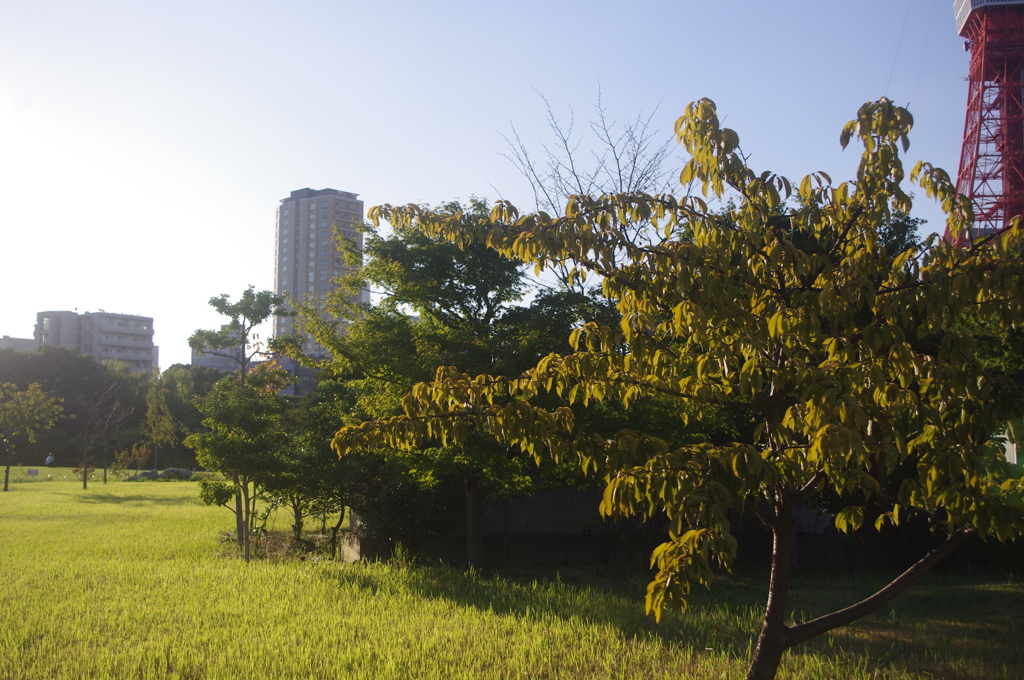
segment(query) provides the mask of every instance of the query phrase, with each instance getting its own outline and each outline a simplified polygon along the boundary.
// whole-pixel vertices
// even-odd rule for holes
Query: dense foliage
[[[573,333],[571,354],[551,354],[527,371],[505,376],[440,368],[433,382],[416,385],[403,402],[404,415],[341,429],[333,442],[339,453],[381,445],[411,449],[427,438],[460,446],[485,429],[503,443],[541,459],[572,460],[607,477],[602,512],[614,516],[667,514],[670,536],[651,556],[658,573],[648,589],[647,608],[657,615],[666,605],[683,605],[692,580],[710,582],[712,560],[729,566],[737,548],[729,527],[734,513],[753,512],[774,534],[773,568],[766,612],[749,678],[773,678],[785,649],[875,610],[972,534],[1010,541],[1024,529],[1023,483],[991,436],[1024,410],[1022,389],[1005,375],[987,371],[974,356],[972,339],[955,327],[963,313],[978,313],[1001,329],[1017,329],[1024,306],[1024,264],[1011,252],[1021,235],[1018,227],[960,249],[932,238],[892,253],[881,243],[895,211],[910,211],[899,147],[907,148],[911,114],[885,100],[865,105],[842,133],[843,146],[856,136],[865,147],[856,179],[836,185],[822,172],[794,184],[782,177],[749,169],[735,132],[720,126],[713,102],[694,102],[677,124],[677,134],[690,156],[681,173],[684,195],[631,193],[571,197],[563,215],[523,214],[503,201],[488,214],[433,212],[418,206],[374,208],[370,217],[402,229],[413,227],[466,248],[487,247],[542,268],[572,261],[575,276],[600,276],[606,294],[617,301],[618,324],[590,323]],[[939,547],[877,594],[846,609],[806,622],[786,625],[793,511],[823,488],[846,498],[881,498],[888,506],[876,523],[901,523],[914,514],[927,518],[948,537]],[[690,418],[711,418],[723,409],[755,414],[756,426],[729,442],[671,445],[662,438],[628,428],[609,438],[579,428],[571,404],[617,398],[627,405],[656,394],[674,401],[683,430]],[[941,201],[954,234],[968,229],[971,209],[944,172],[921,162],[911,174],[928,195]],[[836,526],[842,531],[858,528],[865,516],[859,501],[836,513]],[[543,395],[557,394],[569,403],[552,409],[536,403]],[[703,197],[736,201],[726,212],[711,210]],[[901,478],[895,495],[884,492],[894,474]],[[794,188],[800,199],[795,207],[784,202]]]

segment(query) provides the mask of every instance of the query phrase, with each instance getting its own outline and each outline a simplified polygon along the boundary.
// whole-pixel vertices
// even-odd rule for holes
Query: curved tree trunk
[[[747,675],[747,680],[774,680],[783,654],[789,646],[786,639],[785,610],[789,587],[792,558],[792,532],[794,525],[792,510],[788,503],[782,502],[778,506],[770,526],[773,534],[773,549],[771,574],[767,606],[762,627]]]
[[[302,541],[302,532],[304,524],[304,519],[301,498],[297,495],[292,495],[290,499],[293,513],[292,536],[293,543],[295,547],[300,546]]]
[[[343,523],[345,516],[346,509],[343,505],[337,523],[331,528],[330,551],[331,559],[335,560],[337,556],[337,539],[338,533]]]
[[[879,591],[854,605],[810,621],[789,626],[785,626],[785,610],[790,581],[790,570],[792,562],[792,532],[793,528],[792,509],[788,499],[777,501],[775,517],[767,518],[773,533],[773,547],[772,570],[765,617],[746,680],[773,680],[776,676],[784,651],[835,628],[848,624],[873,612],[892,599],[951,553],[974,533],[973,529],[958,530],[950,534],[945,541]]]

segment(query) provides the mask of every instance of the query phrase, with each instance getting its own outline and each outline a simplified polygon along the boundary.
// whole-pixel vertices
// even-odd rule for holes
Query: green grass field
[[[93,484],[84,492],[78,481],[57,481],[47,484],[18,484],[0,498],[0,679],[71,678],[418,678],[742,678],[764,593],[764,574],[729,576],[716,582],[713,592],[697,591],[687,614],[666,616],[659,626],[641,612],[644,576],[580,570],[517,575],[470,574],[444,567],[330,563],[316,557],[244,563],[219,536],[233,524],[227,510],[202,506],[190,482]],[[903,595],[878,614],[788,655],[780,678],[1024,678],[1024,584],[1015,579],[953,580],[933,576]],[[799,618],[853,601],[878,585],[872,577],[825,578],[798,576],[792,608]]]

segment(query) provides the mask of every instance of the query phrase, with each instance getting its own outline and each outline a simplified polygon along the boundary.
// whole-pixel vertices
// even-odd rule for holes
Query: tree
[[[151,385],[146,395],[146,417],[142,430],[152,450],[155,470],[161,464],[165,467],[192,467],[195,463],[195,453],[182,443],[189,434],[203,430],[202,415],[195,406],[194,399],[198,396],[204,396],[224,374],[218,370],[199,365],[188,365],[176,364],[163,371]]]
[[[89,467],[98,452],[103,471],[103,482],[107,484],[107,473],[112,442],[134,413],[134,406],[125,400],[120,392],[120,384],[112,381],[98,387],[90,393],[78,396],[75,401],[77,419],[80,423],[81,469],[83,489],[88,489]]]
[[[151,448],[145,444],[135,444],[129,449],[125,449],[115,452],[114,461],[111,467],[112,471],[116,474],[122,474],[126,477],[129,470],[134,467],[137,474],[141,472],[142,466],[146,464],[152,453]]]
[[[30,443],[35,441],[37,432],[53,427],[63,411],[59,398],[50,397],[41,388],[39,384],[33,383],[23,390],[18,390],[16,386],[10,383],[0,383],[0,438],[6,450],[6,461],[3,491],[9,491],[9,474],[13,459],[16,440],[22,438]]]
[[[441,368],[432,383],[414,386],[401,417],[342,428],[333,441],[338,452],[383,444],[408,448],[426,436],[459,444],[474,427],[485,426],[502,441],[541,458],[570,459],[607,476],[601,512],[612,517],[665,515],[670,526],[668,539],[651,554],[657,572],[647,591],[646,608],[653,613],[684,604],[692,580],[710,583],[713,560],[728,568],[738,547],[729,527],[732,513],[752,512],[774,536],[768,600],[748,679],[773,679],[786,649],[875,611],[973,535],[1009,542],[1024,529],[1024,479],[1015,475],[991,435],[1024,411],[1024,393],[1014,381],[985,371],[973,355],[971,338],[957,331],[953,321],[970,309],[1004,328],[1020,328],[1024,309],[1024,262],[1011,253],[1022,238],[1019,226],[959,248],[933,237],[898,254],[881,245],[879,230],[897,211],[910,212],[899,148],[907,149],[911,114],[884,99],[865,104],[841,134],[843,147],[856,136],[865,146],[855,180],[834,185],[825,173],[810,174],[797,184],[798,206],[783,205],[794,185],[782,177],[749,169],[734,131],[721,127],[712,101],[693,102],[675,128],[690,157],[680,174],[684,196],[634,193],[572,197],[561,217],[520,213],[502,201],[487,216],[435,213],[416,207],[376,206],[370,216],[467,246],[481,243],[542,268],[565,261],[602,278],[605,293],[616,300],[621,323],[614,326],[587,325],[572,335],[573,353],[547,356],[531,369],[508,377],[465,374]],[[836,529],[848,531],[861,527],[868,498],[887,504],[874,526],[926,517],[946,539],[917,563],[866,600],[810,621],[786,623],[794,507],[812,502],[818,490],[857,500],[835,514]],[[735,441],[668,446],[662,439],[629,429],[607,438],[580,431],[570,407],[542,408],[534,402],[542,393],[556,393],[571,403],[618,398],[627,404],[655,393],[673,401],[683,430],[687,419],[725,409],[756,414],[755,428],[738,430]],[[929,196],[940,200],[953,234],[966,233],[972,210],[941,169],[919,162],[910,176]],[[639,245],[617,225],[648,221],[651,242]],[[703,197],[736,200],[725,216],[710,209]],[[892,475],[904,476],[895,496],[884,492]]]
[[[154,470],[158,469],[159,454],[161,447],[169,447],[180,441],[175,421],[170,411],[168,403],[171,393],[157,381],[151,387],[146,396],[146,420],[144,426],[144,432],[151,445],[154,456]]]
[[[189,434],[185,444],[195,449],[199,461],[205,468],[230,474],[233,482],[231,492],[237,500],[235,506],[237,539],[245,560],[249,561],[251,552],[250,535],[253,529],[257,498],[262,485],[281,467],[281,450],[288,438],[281,424],[286,405],[285,399],[278,394],[287,379],[283,371],[272,369],[261,363],[250,374],[250,380],[244,385],[230,375],[217,382],[207,395],[196,399],[197,406],[205,417],[203,424],[208,431]],[[223,504],[223,494],[211,494],[217,504]]]
[[[22,389],[33,383],[38,383],[47,394],[63,400],[63,416],[53,428],[39,433],[35,445],[27,444],[22,452],[41,463],[48,453],[52,453],[59,461],[81,461],[84,446],[90,445],[90,436],[87,431],[91,423],[89,411],[96,395],[111,390],[115,391],[122,404],[133,408],[133,417],[125,421],[112,438],[125,447],[136,440],[137,415],[141,413],[140,403],[150,377],[148,373],[129,373],[125,362],[111,361],[99,362],[68,349],[44,344],[34,352],[16,352],[12,350],[0,350],[0,382],[10,382]]]
[[[211,297],[208,302],[216,311],[230,319],[230,323],[224,326],[220,331],[197,329],[189,339],[189,346],[197,352],[209,354],[221,350],[230,350],[229,355],[239,364],[240,374],[240,382],[244,384],[249,364],[255,356],[263,353],[257,338],[253,335],[254,329],[272,316],[281,316],[287,313],[284,309],[285,297],[268,291],[255,292],[254,287],[250,285],[243,293],[237,302],[230,303],[228,294]]]
[[[231,322],[218,331],[198,329],[189,338],[189,346],[197,352],[210,353],[223,349],[230,351],[230,355],[239,365],[239,384],[244,387],[251,359],[263,353],[259,340],[253,335],[254,329],[272,316],[286,315],[284,308],[285,297],[268,291],[256,292],[251,284],[243,293],[237,302],[230,304],[228,294],[211,297],[208,303],[221,314],[229,318]],[[242,522],[248,512],[243,503],[242,490],[247,487],[235,471],[225,470],[232,478],[237,492],[235,498],[236,536],[248,559],[248,525]]]
[[[299,306],[300,321],[335,358],[332,368],[335,375],[359,382],[359,402],[367,416],[380,418],[400,413],[400,399],[416,382],[428,379],[439,366],[454,365],[471,372],[521,371],[543,356],[538,349],[553,345],[562,347],[574,320],[601,303],[598,296],[564,291],[546,291],[527,305],[518,305],[527,285],[522,261],[506,258],[478,243],[463,248],[426,235],[414,225],[397,229],[387,238],[370,229],[366,241],[366,263],[362,262],[362,253],[350,251],[354,273],[339,290],[329,311]],[[426,486],[435,484],[439,478],[456,476],[464,491],[467,560],[478,567],[483,561],[483,531],[480,508],[485,499],[503,500],[535,492],[541,480],[537,470],[530,470],[522,453],[498,442],[482,427],[473,438],[453,446],[427,441],[418,449],[416,457],[397,466],[418,469]],[[468,207],[452,201],[438,209],[447,215],[472,214],[482,219],[487,213],[485,202],[474,198]],[[371,286],[387,294],[375,308],[351,303],[354,292]],[[403,311],[409,308],[418,315],[415,320]],[[346,321],[340,333],[337,319]]]
[[[599,89],[594,115],[581,133],[577,134],[575,117],[571,109],[567,122],[562,122],[543,95],[551,141],[541,145],[542,152],[536,154],[520,137],[514,126],[510,137],[505,137],[510,151],[505,156],[527,180],[533,193],[535,211],[558,214],[571,196],[638,192],[657,193],[669,190],[673,177],[668,165],[671,148],[669,136],[662,138],[651,129],[652,114],[645,116],[641,113],[634,118],[621,121],[610,118],[608,107],[604,104]],[[570,268],[561,263],[554,263],[550,270],[565,289],[584,291],[588,287],[584,279],[569,276]],[[620,224],[622,232],[635,239],[642,238],[648,225],[645,219],[635,223]]]

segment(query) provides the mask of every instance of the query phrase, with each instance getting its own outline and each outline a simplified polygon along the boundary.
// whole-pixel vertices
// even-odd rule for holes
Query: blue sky
[[[838,148],[839,130],[863,102],[886,94],[916,116],[907,165],[922,158],[955,173],[962,136],[968,56],[955,32],[951,0],[653,1],[439,2],[136,2],[0,1],[0,237],[3,334],[29,338],[37,311],[51,309],[101,310],[154,316],[162,367],[188,360],[186,338],[196,327],[215,327],[220,320],[205,302],[212,295],[273,286],[273,209],[292,189],[328,187],[358,192],[367,205],[501,196],[529,207],[529,188],[502,154],[512,124],[529,145],[549,141],[541,93],[564,120],[574,113],[579,128],[591,116],[599,88],[610,113],[622,119],[654,111],[654,125],[671,139],[672,124],[690,100],[710,96],[758,170],[770,169],[794,179],[821,169],[838,181],[852,176],[858,154]],[[913,211],[941,232],[940,211],[921,198]]]

